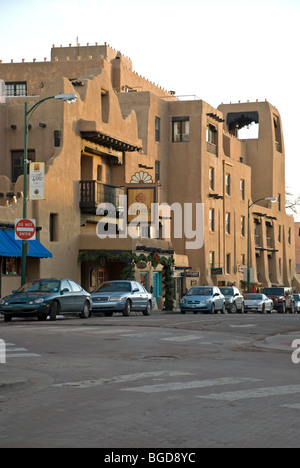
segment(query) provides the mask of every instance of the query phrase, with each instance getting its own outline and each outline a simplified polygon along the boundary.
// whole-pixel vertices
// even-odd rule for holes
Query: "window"
[[[279,225],[278,228],[278,242],[281,243],[281,225]]]
[[[214,268],[215,262],[215,253],[214,251],[210,251],[209,254],[209,263],[210,269]]]
[[[161,119],[159,117],[155,117],[155,140],[156,142],[160,142],[160,125]]]
[[[278,211],[281,211],[281,194],[279,193],[277,198],[278,204]]]
[[[280,120],[279,116],[273,115],[273,119],[275,136],[275,145],[276,151],[281,152],[282,152],[281,133]]]
[[[7,97],[20,96],[27,96],[27,83],[25,82],[10,82],[12,83],[7,82],[6,84],[5,82],[5,93]]]
[[[75,292],[81,292],[82,290],[82,289],[78,284],[73,281],[70,280],[69,282],[74,293]]]
[[[64,289],[68,289],[71,293],[71,287],[68,281],[67,280],[63,280],[61,283],[61,290],[63,291]]]
[[[214,209],[210,209],[209,212],[209,230],[212,232],[214,232],[215,228],[215,211]]]
[[[175,117],[173,118],[172,119],[172,142],[189,142],[189,117]]]
[[[24,174],[24,152],[23,150],[21,151],[12,151],[12,182],[14,183],[17,181],[18,177]],[[29,150],[28,153],[28,159],[32,162],[36,161],[35,160],[35,151],[33,150]],[[28,166],[28,174],[29,172],[29,164]]]
[[[217,128],[211,124],[208,124],[206,130],[206,134],[207,150],[208,152],[213,154],[217,156],[218,152],[217,150],[218,148],[218,135]]]
[[[210,190],[214,190],[214,169],[215,168],[211,167],[209,169],[209,188]]]
[[[232,254],[228,253],[226,255],[226,274],[230,274],[231,270],[231,255]]]
[[[229,212],[227,212],[225,216],[225,225],[226,233],[229,234],[230,234],[231,229],[230,228],[230,217],[231,217]]]
[[[229,197],[231,194],[231,175],[228,173],[226,173],[225,178],[225,187],[226,193]]]
[[[156,161],[155,164],[155,182],[160,182],[160,161]]]
[[[245,254],[241,254],[241,265],[246,265],[246,258]]]
[[[240,180],[240,185],[241,199],[244,200],[245,200],[245,180],[243,179]]]
[[[291,244],[291,229],[289,226],[288,231],[288,244]]]
[[[49,219],[49,232],[50,242],[57,242],[58,240],[58,214],[55,214],[51,213]]]
[[[241,216],[241,236],[245,237],[245,216]]]
[[[102,122],[107,123],[109,122],[109,110],[110,112],[109,105],[109,92],[105,90],[101,89],[101,108],[102,118]]]
[[[14,276],[21,275],[21,260],[20,258],[4,257],[2,260],[2,274],[5,275]],[[1,275],[1,270],[0,273]]]

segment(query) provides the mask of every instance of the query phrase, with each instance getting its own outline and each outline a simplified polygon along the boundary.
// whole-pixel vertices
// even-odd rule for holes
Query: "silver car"
[[[245,308],[245,312],[252,311],[254,311],[262,313],[269,312],[267,313],[272,313],[274,306],[273,301],[266,296],[266,295],[258,293],[253,293],[249,294],[246,294],[244,297],[245,302],[244,303]]]
[[[112,316],[114,312],[122,312],[124,316],[129,316],[131,311],[142,311],[145,316],[150,315],[154,305],[154,300],[152,294],[148,293],[144,287],[139,283],[135,281],[108,281],[103,283],[94,290],[91,293],[93,304],[93,313],[102,312],[107,316]]]
[[[238,288],[234,286],[229,286],[231,287],[220,287],[221,294],[222,293],[225,297],[225,304],[226,310],[231,313],[238,313],[236,312],[244,313],[244,298],[241,294]]]

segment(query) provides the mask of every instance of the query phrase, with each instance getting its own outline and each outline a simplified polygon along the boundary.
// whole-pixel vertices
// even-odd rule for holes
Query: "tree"
[[[292,211],[292,213],[297,215],[298,213],[298,209],[300,206],[300,193],[296,198],[295,196],[290,190],[287,186],[286,188],[286,207],[285,205],[286,210],[288,210]]]

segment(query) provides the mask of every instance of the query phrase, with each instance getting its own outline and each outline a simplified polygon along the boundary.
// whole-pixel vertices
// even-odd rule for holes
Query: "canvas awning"
[[[0,256],[7,257],[22,257],[22,241],[15,240],[15,235],[14,230],[4,229],[0,229]],[[52,253],[45,248],[38,240],[28,241],[29,246],[28,257],[41,258],[52,258]]]

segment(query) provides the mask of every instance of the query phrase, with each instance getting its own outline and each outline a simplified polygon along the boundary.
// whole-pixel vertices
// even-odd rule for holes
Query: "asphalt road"
[[[300,315],[185,315],[156,312],[149,317],[134,315],[127,318],[118,315],[111,318],[95,317],[85,321],[70,317],[53,322],[44,322],[15,320],[7,324],[0,320],[0,338],[6,349],[6,364],[0,362],[0,447],[41,447],[168,448],[237,447],[300,447],[299,419],[300,413],[300,364],[292,363],[293,341],[300,338]]]

